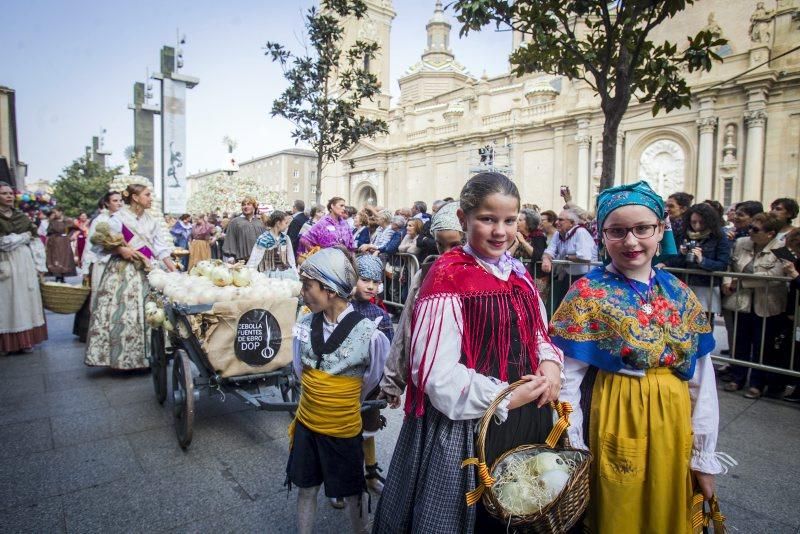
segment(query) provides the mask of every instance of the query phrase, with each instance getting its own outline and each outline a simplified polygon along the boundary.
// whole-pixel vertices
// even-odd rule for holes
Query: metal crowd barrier
[[[744,311],[726,310],[722,305],[725,299],[720,291],[719,302],[726,326],[719,325],[710,314],[713,328],[722,328],[726,331],[730,356],[722,356],[718,347],[711,356],[715,362],[741,366],[800,378],[800,357],[796,354],[800,341],[800,292],[796,292],[794,301],[789,308],[795,310],[793,316],[783,313],[770,317],[756,317],[760,324],[760,335],[758,341],[758,352],[745,359],[737,359],[737,346],[741,340],[740,336],[754,334],[751,330],[743,331],[740,327],[740,316]],[[549,318],[557,308],[569,287],[589,270],[603,264],[598,262],[590,263],[573,262],[564,260],[553,260],[551,273],[543,273],[540,261],[533,266],[532,273],[542,294]],[[751,303],[755,300],[756,292],[763,291],[766,300],[769,288],[783,285],[788,295],[790,278],[731,272],[673,268],[665,268],[688,284],[690,275],[704,276],[707,281],[708,295],[700,299],[706,309],[715,302],[715,290],[719,291],[716,281],[725,278],[737,281],[737,286],[759,284],[745,289],[752,290]],[[418,258],[409,254],[388,255],[386,265],[392,267],[393,274],[400,273],[400,277],[390,275],[384,269],[385,304],[402,309],[411,279],[419,268]],[[739,303],[745,292],[740,290],[734,293],[730,300]]]
[[[420,267],[418,259],[415,255],[406,253],[385,254],[383,277],[383,301],[386,305],[401,309],[403,308],[408,293],[408,289],[412,279]]]

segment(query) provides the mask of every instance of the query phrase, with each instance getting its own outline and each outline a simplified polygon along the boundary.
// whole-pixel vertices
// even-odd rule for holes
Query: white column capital
[[[591,142],[591,136],[584,134],[579,134],[575,136],[575,140],[579,148],[586,149],[590,148]]]
[[[714,132],[718,123],[718,117],[704,117],[696,120],[697,126],[701,134]]]
[[[748,128],[763,128],[765,124],[767,118],[767,114],[765,110],[754,110],[750,111],[745,111],[744,116],[745,123]]]

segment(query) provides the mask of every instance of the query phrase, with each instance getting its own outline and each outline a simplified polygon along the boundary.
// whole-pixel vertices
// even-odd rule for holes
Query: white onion
[[[166,318],[163,308],[157,308],[154,311],[146,314],[146,320],[151,327],[156,328],[162,325]]]
[[[534,471],[539,474],[554,470],[559,470],[568,473],[569,471],[569,467],[561,456],[555,453],[547,452],[542,452],[534,457],[530,462],[530,468]]]
[[[561,469],[555,469],[553,470],[543,472],[538,478],[538,482],[548,493],[550,501],[556,498],[566,485],[569,479],[569,474]]]
[[[232,276],[229,270],[223,266],[219,266],[221,267],[216,267],[209,272],[209,277],[214,284],[219,287],[223,287],[231,285],[232,280]]]
[[[250,285],[252,276],[250,269],[246,268],[233,270],[232,277],[232,281],[235,286],[240,287],[245,287]]]

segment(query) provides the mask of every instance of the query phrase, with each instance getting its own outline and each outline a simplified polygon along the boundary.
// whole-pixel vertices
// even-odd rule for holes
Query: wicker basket
[[[520,446],[506,452],[497,458],[489,470],[486,465],[485,442],[488,430],[496,409],[505,397],[526,381],[518,381],[501,392],[489,407],[480,422],[476,446],[478,458],[465,460],[462,466],[474,465],[478,468],[479,487],[467,495],[467,504],[473,504],[481,497],[488,512],[504,524],[514,527],[523,532],[565,533],[578,521],[586,509],[589,498],[590,467],[592,459],[591,452],[570,448],[565,437],[562,441],[562,435],[569,425],[568,416],[572,410],[568,403],[552,403],[553,409],[557,411],[560,417],[544,444],[529,444]],[[515,456],[529,456],[539,451],[550,451],[569,454],[578,464],[571,474],[566,486],[556,498],[537,513],[525,515],[513,515],[499,503],[492,489],[496,475],[507,460]]]
[[[52,312],[62,314],[73,314],[80,310],[90,293],[91,289],[90,287],[79,285],[71,285],[48,282],[43,282],[40,287],[44,307]]]

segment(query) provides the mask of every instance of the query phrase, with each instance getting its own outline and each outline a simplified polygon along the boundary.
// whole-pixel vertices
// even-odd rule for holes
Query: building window
[[[299,193],[300,189],[300,184],[298,183],[294,183],[293,190],[294,193]]]
[[[733,176],[729,176],[723,178],[723,202],[724,206],[728,206],[732,204],[733,190]]]
[[[293,177],[295,178],[299,178],[300,176],[300,171],[296,169],[293,172]]]
[[[314,184],[312,185],[311,186],[311,194],[316,194],[316,185]]]

